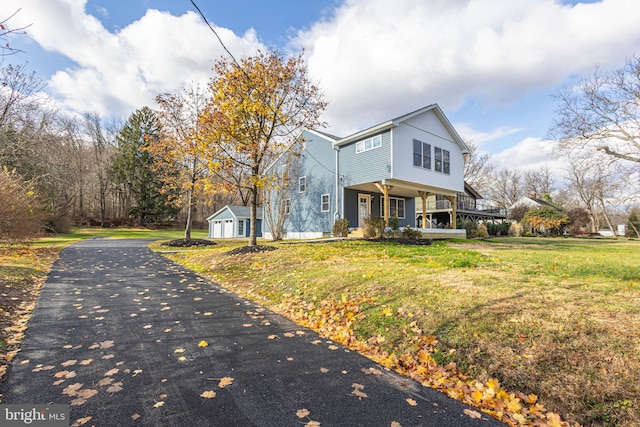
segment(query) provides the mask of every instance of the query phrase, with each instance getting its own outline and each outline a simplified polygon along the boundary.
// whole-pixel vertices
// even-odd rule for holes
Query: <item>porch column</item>
[[[375,185],[383,194],[383,203],[384,207],[383,212],[383,217],[386,227],[389,223],[389,190],[393,187],[388,185],[376,182]]]
[[[422,228],[427,228],[426,223],[427,225],[426,206],[426,200],[429,194],[428,192],[422,191],[418,191],[419,196],[421,197],[422,203]]]
[[[456,202],[456,196],[445,196],[445,198],[449,201],[450,201],[452,207],[451,216],[451,226],[452,230],[457,228],[456,219],[456,214],[457,216],[456,209],[457,209]]]

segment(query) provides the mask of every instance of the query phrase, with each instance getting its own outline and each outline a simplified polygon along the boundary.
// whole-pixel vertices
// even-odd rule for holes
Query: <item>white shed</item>
[[[209,238],[244,238],[249,236],[250,232],[250,208],[246,206],[241,206],[227,205],[206,219],[209,224]],[[261,231],[262,210],[258,208],[257,213],[257,235],[261,238]]]

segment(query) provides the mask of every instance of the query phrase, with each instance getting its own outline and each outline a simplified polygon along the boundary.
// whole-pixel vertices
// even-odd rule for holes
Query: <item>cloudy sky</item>
[[[545,139],[556,106],[550,95],[592,73],[597,64],[605,71],[621,67],[629,56],[640,53],[640,0],[629,0],[361,0],[195,0],[234,56],[250,55],[258,49],[276,48],[294,53],[304,50],[310,74],[321,87],[329,104],[324,119],[330,124],[329,133],[345,135],[436,102],[440,105],[461,135],[492,155],[494,162],[513,168],[535,168],[549,161],[550,145]],[[144,105],[152,106],[156,94],[175,91],[191,81],[207,81],[212,75],[211,66],[223,53],[222,47],[188,0],[0,0],[0,8],[6,16],[20,9],[8,24],[14,27],[29,25],[27,35],[12,37],[8,42],[25,52],[10,58],[10,62],[28,62],[28,67],[48,83],[46,91],[63,109],[126,117]]]

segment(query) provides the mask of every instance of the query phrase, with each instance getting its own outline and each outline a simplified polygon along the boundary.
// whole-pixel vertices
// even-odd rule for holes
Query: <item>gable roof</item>
[[[211,220],[218,216],[223,212],[227,210],[231,213],[234,218],[240,219],[244,218],[246,219],[250,218],[250,206],[227,205],[222,208],[207,218],[207,220]],[[262,209],[256,209],[256,219],[262,219]]]
[[[367,137],[399,126],[402,122],[429,111],[433,111],[447,131],[453,137],[453,142],[459,146],[464,155],[470,151],[463,140],[452,125],[438,104],[432,104],[409,113],[381,123],[353,134],[334,142],[334,146],[342,146]]]

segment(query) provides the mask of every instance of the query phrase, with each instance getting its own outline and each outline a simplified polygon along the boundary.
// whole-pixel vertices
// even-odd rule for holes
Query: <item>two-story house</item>
[[[286,200],[269,202],[282,205],[287,215],[284,228],[286,238],[316,238],[330,235],[335,219],[346,218],[353,229],[363,227],[365,219],[371,215],[383,217],[387,222],[391,216],[397,216],[401,226],[415,226],[416,216],[422,214],[421,230],[426,237],[465,237],[465,230],[456,230],[455,217],[456,195],[464,191],[464,155],[469,149],[436,103],[413,112],[384,122],[343,138],[312,130],[305,130],[301,136],[303,144],[295,187]],[[449,229],[431,228],[427,221],[426,211],[416,213],[416,199],[421,201],[422,210],[426,209],[426,199],[432,195],[437,195],[451,201],[454,211]],[[263,235],[267,238],[271,237],[268,221],[263,221]]]

